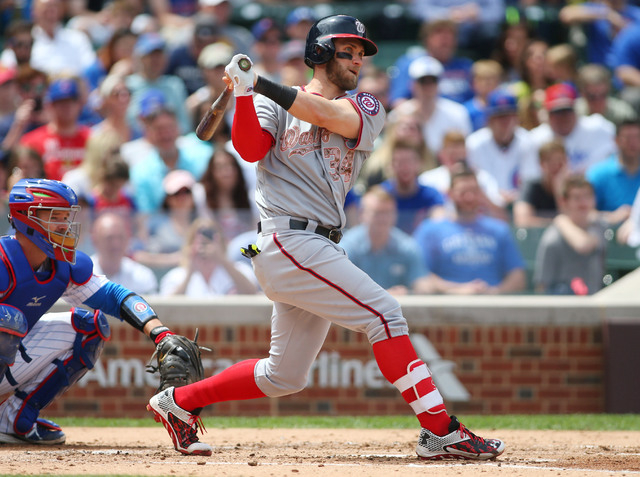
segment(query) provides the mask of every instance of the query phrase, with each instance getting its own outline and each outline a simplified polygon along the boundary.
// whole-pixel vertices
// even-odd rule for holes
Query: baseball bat
[[[224,114],[233,90],[227,86],[214,102],[201,119],[195,131],[198,138],[204,141],[208,141],[212,138],[219,126],[224,116]],[[248,71],[251,67],[250,61],[245,58],[241,58],[238,63],[239,68],[244,71]]]

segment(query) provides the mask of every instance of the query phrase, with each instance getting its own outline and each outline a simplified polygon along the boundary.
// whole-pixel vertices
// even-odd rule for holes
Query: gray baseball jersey
[[[366,334],[371,343],[408,333],[407,325],[397,301],[349,260],[342,247],[314,232],[317,223],[327,227],[342,227],[346,223],[343,208],[345,197],[354,182],[384,125],[385,112],[380,103],[373,95],[363,92],[346,96],[360,115],[360,137],[350,141],[339,135],[297,119],[270,100],[258,95],[253,99],[262,128],[273,134],[275,142],[268,154],[258,162],[256,198],[261,216],[261,234],[257,241],[261,251],[252,261],[256,275],[267,297],[274,301],[270,356],[259,361],[255,369],[256,383],[266,395],[274,397],[289,394],[305,387],[309,370],[322,346],[332,323]],[[292,230],[289,225],[291,217],[309,221],[306,230]]]
[[[296,118],[264,96],[257,95],[254,99],[257,114],[262,128],[272,134],[276,142],[267,155],[258,163],[256,199],[262,218],[281,216],[291,216],[314,220],[323,225],[340,228],[345,225],[344,202],[346,195],[360,172],[364,161],[372,151],[374,142],[383,128],[386,114],[380,102],[371,93],[362,92],[345,96],[354,106],[360,115],[362,124],[360,138],[347,142],[343,137]]]

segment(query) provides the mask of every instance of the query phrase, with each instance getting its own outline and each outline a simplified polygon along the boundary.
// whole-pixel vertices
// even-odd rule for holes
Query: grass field
[[[526,430],[585,430],[636,431],[640,430],[640,414],[571,414],[569,415],[502,415],[496,416],[460,415],[461,420],[470,428]],[[233,417],[203,418],[206,428],[336,428],[357,429],[416,429],[416,420],[414,416],[392,416],[350,417],[340,416],[324,417],[302,416],[282,417]],[[147,427],[156,424],[150,419],[115,419],[93,418],[56,418],[55,421],[63,427]]]

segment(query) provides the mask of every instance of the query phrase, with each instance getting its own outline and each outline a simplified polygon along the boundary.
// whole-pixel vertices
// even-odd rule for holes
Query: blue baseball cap
[[[151,33],[144,33],[139,36],[134,48],[134,54],[137,56],[144,56],[149,54],[155,51],[160,50],[164,51],[166,44],[165,40],[157,33],[149,32]]]
[[[303,21],[307,21],[313,23],[318,19],[313,9],[304,6],[300,6],[291,11],[286,17],[285,28]]]
[[[78,85],[75,80],[68,78],[64,78],[53,81],[49,86],[45,97],[45,101],[52,102],[69,99],[78,99],[80,95]]]
[[[251,31],[256,41],[260,41],[263,39],[267,32],[274,30],[280,33],[280,29],[273,19],[266,17],[257,22],[252,26]]]
[[[512,94],[504,89],[496,89],[490,93],[487,99],[487,104],[485,110],[487,117],[498,115],[513,114],[517,113],[518,109],[518,105],[517,98]]]
[[[165,94],[161,90],[155,89],[149,89],[142,94],[139,103],[139,114],[142,118],[146,118],[162,110],[168,110]]]

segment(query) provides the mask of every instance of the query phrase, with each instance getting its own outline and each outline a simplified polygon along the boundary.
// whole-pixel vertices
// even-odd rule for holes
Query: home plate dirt
[[[496,460],[482,463],[455,461],[428,462],[417,459],[414,450],[419,430],[289,429],[209,429],[200,439],[214,446],[214,454],[209,457],[185,456],[176,452],[164,427],[148,428],[66,428],[67,441],[66,445],[45,447],[0,445],[0,475],[69,475],[174,476],[266,476],[341,476],[386,477],[427,475],[432,476],[480,477],[484,475],[515,476],[640,476],[640,432],[606,431],[519,431],[478,430],[479,435],[504,439],[507,451]]]

